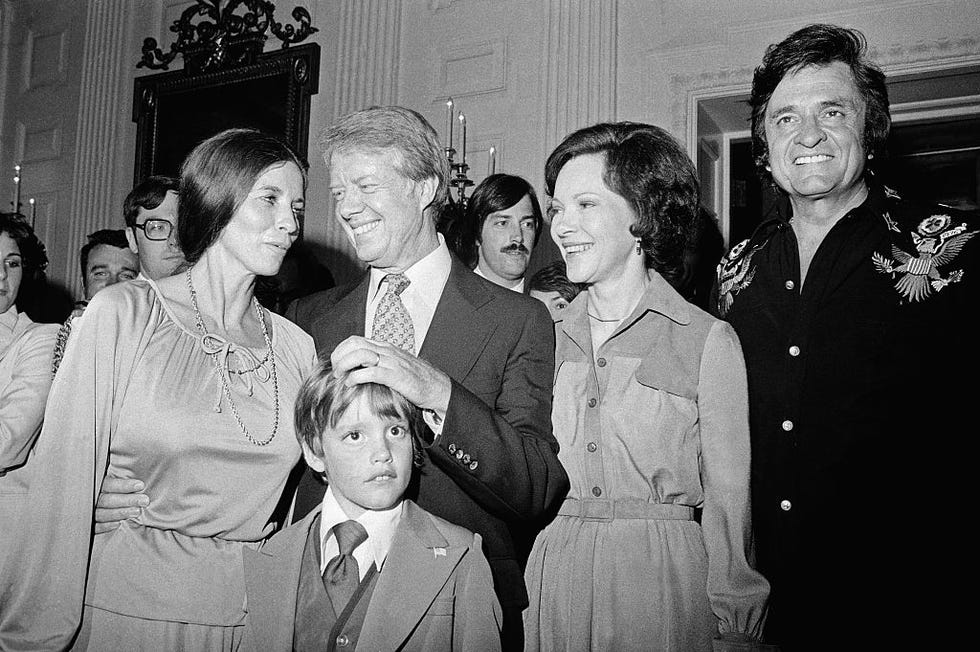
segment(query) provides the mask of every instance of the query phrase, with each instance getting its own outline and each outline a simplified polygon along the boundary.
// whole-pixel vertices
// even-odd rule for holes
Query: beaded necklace
[[[191,279],[191,272],[189,268],[186,272],[186,279],[190,294],[192,307],[194,311],[198,329],[201,333],[201,340],[202,346],[211,358],[215,366],[216,373],[220,380],[223,391],[231,407],[233,414],[240,429],[248,441],[257,446],[265,446],[272,442],[277,434],[280,416],[279,393],[275,355],[271,339],[265,323],[264,315],[257,299],[253,295],[253,306],[260,323],[263,335],[268,351],[266,356],[251,369],[238,372],[239,374],[256,370],[263,365],[266,360],[271,361],[271,375],[273,382],[274,404],[274,419],[272,433],[267,440],[260,441],[253,437],[245,425],[237,409],[226,376],[222,371],[217,352],[207,352],[206,340],[215,337],[207,332],[198,304],[196,292]]]

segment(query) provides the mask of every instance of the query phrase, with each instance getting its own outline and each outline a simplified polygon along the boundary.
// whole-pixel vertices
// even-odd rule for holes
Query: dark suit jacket
[[[425,463],[410,494],[425,510],[482,535],[502,607],[522,609],[528,604],[522,572],[533,538],[569,490],[568,478],[557,457],[558,444],[551,432],[551,406],[554,360],[553,322],[542,302],[497,286],[473,273],[454,257],[451,271],[419,355],[452,378],[452,392],[441,435],[424,451]],[[286,315],[313,336],[320,357],[325,360],[340,342],[351,335],[364,335],[369,273],[358,283],[332,289],[303,298],[292,305]],[[322,501],[324,487],[312,472],[306,472],[297,494],[294,519],[302,517]]]
[[[364,650],[402,650],[406,651],[453,650],[476,652],[499,650],[501,613],[494,597],[489,567],[480,549],[480,536],[427,514],[410,500],[396,530],[389,553],[372,594],[357,645]],[[318,507],[301,522],[279,532],[258,550],[247,548],[243,551],[247,601],[247,615],[244,649],[264,652],[289,651],[292,647],[301,565],[309,532],[319,511]]]

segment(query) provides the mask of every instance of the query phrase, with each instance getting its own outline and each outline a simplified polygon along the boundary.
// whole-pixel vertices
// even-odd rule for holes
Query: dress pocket
[[[697,388],[698,380],[688,364],[684,364],[681,360],[668,356],[654,358],[646,358],[640,364],[635,373],[636,379],[641,385],[694,401],[696,401],[698,392]]]

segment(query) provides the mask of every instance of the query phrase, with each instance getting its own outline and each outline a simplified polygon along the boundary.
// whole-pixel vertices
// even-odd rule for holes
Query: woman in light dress
[[[41,428],[45,404],[52,379],[52,356],[59,325],[34,323],[26,313],[17,310],[16,303],[31,276],[42,272],[47,262],[46,251],[32,229],[18,214],[1,213],[0,218],[0,576],[7,552],[22,533],[19,523],[29,484],[31,468],[26,465]],[[0,596],[4,590],[0,584]]]
[[[44,466],[30,489],[30,514],[24,521],[32,540],[14,552],[21,575],[0,602],[0,648],[119,650],[236,650],[241,644],[245,611],[242,549],[263,540],[281,526],[284,485],[301,455],[292,424],[292,405],[302,380],[316,361],[312,339],[289,321],[260,307],[253,294],[257,276],[274,276],[300,228],[306,182],[304,163],[281,141],[258,131],[234,128],[207,139],[192,151],[181,168],[178,239],[190,264],[171,278],[120,283],[97,293],[69,342],[51,392],[46,419],[33,462]],[[105,475],[143,480],[151,500],[139,516],[92,538],[93,506]]]
[[[546,183],[551,200],[551,234],[561,250],[569,281],[588,284],[557,320],[553,428],[572,487],[556,518],[537,537],[525,572],[531,603],[525,614],[526,649],[535,651],[588,650],[675,650],[679,652],[755,646],[761,633],[769,585],[750,565],[749,461],[750,457],[746,376],[740,345],[732,328],[685,301],[669,284],[682,270],[682,255],[698,219],[698,190],[694,167],[674,138],[655,126],[631,123],[599,124],[570,134],[547,159]]]

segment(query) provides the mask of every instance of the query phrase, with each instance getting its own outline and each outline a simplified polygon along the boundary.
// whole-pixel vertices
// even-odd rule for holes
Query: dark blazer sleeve
[[[496,307],[498,324],[475,366],[460,383],[453,379],[451,396],[441,435],[429,449],[431,459],[482,507],[499,518],[509,521],[535,521],[550,511],[567,493],[569,486],[567,474],[557,458],[558,444],[551,430],[552,387],[554,367],[554,338],[553,323],[546,308],[536,300],[517,295],[519,302]]]

